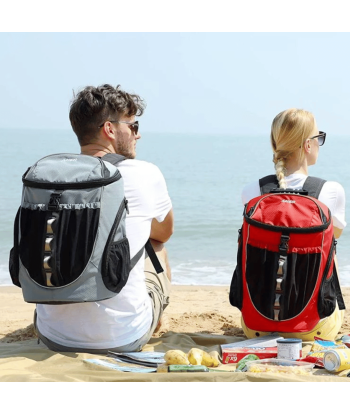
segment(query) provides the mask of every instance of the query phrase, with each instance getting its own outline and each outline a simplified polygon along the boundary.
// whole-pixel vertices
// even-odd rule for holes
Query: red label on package
[[[247,348],[223,348],[222,353],[222,363],[225,364],[233,363],[236,364],[248,354],[253,354],[259,357],[259,359],[272,358],[277,357],[277,347],[251,347]]]

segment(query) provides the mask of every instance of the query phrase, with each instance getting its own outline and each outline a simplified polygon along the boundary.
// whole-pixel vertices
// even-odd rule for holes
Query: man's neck
[[[107,154],[116,152],[112,146],[104,146],[100,144],[94,143],[93,144],[89,144],[84,146],[81,146],[81,154],[88,155],[96,157],[102,157]]]

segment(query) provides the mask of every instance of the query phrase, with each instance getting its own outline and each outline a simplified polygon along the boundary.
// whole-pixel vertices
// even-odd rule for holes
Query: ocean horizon
[[[242,223],[243,206],[241,200],[241,190],[248,183],[266,175],[274,173],[268,133],[257,136],[249,136],[160,133],[142,133],[142,137],[137,144],[137,159],[148,161],[157,165],[164,175],[173,205],[175,221],[175,232],[166,245],[172,272],[172,283],[176,285],[222,285],[229,286],[236,263],[238,230]],[[0,137],[3,143],[9,143],[4,149],[0,178],[1,188],[0,263],[0,285],[12,285],[8,270],[8,256],[13,243],[13,222],[21,200],[22,184],[22,176],[28,167],[44,156],[60,152],[79,153],[80,149],[74,133],[68,130],[38,130],[0,129]],[[346,195],[350,194],[350,173],[346,152],[339,154],[339,148],[346,148],[348,137],[333,137],[328,134],[326,143],[320,150],[317,164],[309,168],[309,174],[340,182],[344,187]],[[340,282],[342,286],[350,286],[350,232],[347,226],[338,241],[337,250]],[[349,216],[349,202],[346,207],[346,220]]]

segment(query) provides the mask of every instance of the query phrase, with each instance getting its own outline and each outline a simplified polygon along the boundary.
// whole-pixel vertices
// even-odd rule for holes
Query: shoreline
[[[229,286],[195,285],[172,285],[172,290],[170,296],[170,303],[164,313],[164,322],[159,331],[152,337],[159,337],[168,331],[180,333],[203,333],[244,337],[240,319],[241,312],[229,303]],[[35,338],[33,330],[33,316],[35,308],[35,304],[26,303],[23,298],[21,289],[15,286],[0,286],[0,343],[9,343],[27,340]],[[339,334],[350,334],[350,287],[341,287],[346,307],[344,321]]]

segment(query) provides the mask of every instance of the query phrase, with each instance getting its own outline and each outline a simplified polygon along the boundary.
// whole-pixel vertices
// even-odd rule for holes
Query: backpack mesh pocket
[[[19,208],[16,215],[15,219],[14,228],[14,245],[12,249],[10,250],[9,261],[9,271],[13,284],[19,287],[21,287],[21,285],[19,281],[19,255],[18,240],[19,226],[19,222],[20,208]]]
[[[242,269],[242,243],[243,242],[239,241],[237,256],[237,264],[235,269],[233,275],[231,282],[229,296],[229,300],[231,305],[238,308],[240,310],[242,309],[243,301],[243,292]]]
[[[279,320],[286,320],[295,317],[304,309],[311,298],[316,283],[320,265],[321,257],[321,253],[298,253],[294,252],[287,255],[286,264],[286,274],[282,284],[282,292],[279,300],[280,310]],[[279,253],[270,251],[266,249],[254,247],[248,244],[247,248],[246,279],[250,296],[255,307],[261,314],[270,319],[274,319],[274,308],[276,297],[276,283],[279,257]]]
[[[65,209],[55,212],[22,208],[20,221],[21,237],[19,248],[19,254],[22,262],[32,279],[40,285],[47,286],[62,287],[77,279],[81,274],[86,266],[91,255],[96,237],[99,219],[99,209]]]
[[[129,243],[127,238],[123,238],[123,239],[117,242],[113,242],[106,250],[105,254],[105,259],[103,262],[105,266],[102,272],[103,281],[106,287],[110,290],[116,293],[119,293],[126,283],[128,279],[130,271],[130,252]]]
[[[318,301],[318,311],[320,318],[324,318],[330,316],[334,311],[336,307],[336,282],[337,274],[336,276],[333,270],[332,276],[328,280],[324,278],[321,284]]]

